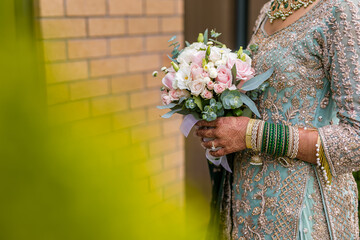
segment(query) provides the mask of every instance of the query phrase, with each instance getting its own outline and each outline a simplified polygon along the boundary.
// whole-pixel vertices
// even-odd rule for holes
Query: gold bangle
[[[255,122],[255,119],[250,119],[247,126],[246,133],[246,147],[250,149],[252,149],[251,142],[251,135],[253,126]]]
[[[295,159],[298,153],[299,145],[299,130],[298,128],[294,128],[294,135],[293,146],[293,150],[292,154],[290,158],[293,159]]]
[[[252,129],[251,139],[251,143],[252,149],[256,150],[257,148],[257,143],[258,129],[261,122],[260,120],[255,120],[255,122]]]
[[[259,128],[259,132],[257,142],[256,150],[259,152],[261,152],[262,145],[262,141],[264,132],[265,121],[261,121]]]

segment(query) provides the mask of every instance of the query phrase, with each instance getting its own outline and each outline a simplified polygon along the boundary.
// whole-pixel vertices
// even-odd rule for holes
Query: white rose
[[[209,72],[210,78],[214,78],[213,79],[217,78],[218,74],[216,69],[215,68],[211,68]]]
[[[194,42],[196,43],[192,43],[189,47],[186,48],[193,49],[194,49],[198,51],[201,49],[206,49],[207,47],[204,43],[198,42]]]
[[[198,51],[194,49],[189,48],[185,48],[183,52],[178,56],[177,61],[182,65],[190,65],[190,64],[192,58]]]
[[[215,61],[215,66],[218,67],[224,65],[226,65],[226,61],[224,60],[220,60],[216,62]]]
[[[222,56],[223,49],[222,51],[220,48],[216,47],[212,47],[211,50],[209,58],[212,62],[216,62],[220,60],[221,60]]]
[[[208,77],[206,77],[201,80],[206,84],[212,80]]]
[[[233,53],[227,53],[229,54],[224,54],[222,59],[225,63],[229,62],[230,59],[232,63],[233,62],[237,59],[237,54]]]
[[[246,54],[244,54],[246,59],[245,61],[250,67],[252,63],[252,59]]]
[[[175,76],[175,80],[173,83],[173,88],[176,89],[189,89],[188,86],[189,82],[191,82],[191,71],[190,67],[188,67],[184,65],[184,66],[181,67],[178,72],[176,72]]]
[[[189,87],[192,95],[197,96],[198,96],[204,91],[206,84],[199,80],[194,80],[189,83]]]

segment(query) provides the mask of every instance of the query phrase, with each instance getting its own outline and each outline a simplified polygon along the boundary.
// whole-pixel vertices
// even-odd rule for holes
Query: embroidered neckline
[[[269,34],[265,31],[264,26],[268,19],[269,19],[266,13],[264,16],[261,25],[260,30],[261,28],[261,31],[266,38],[269,38],[274,36],[278,34],[291,27],[293,27],[300,23],[301,21],[305,20],[309,17],[310,17],[312,13],[313,13],[318,9],[320,4],[323,3],[324,0],[319,0],[312,8],[298,19],[292,23],[278,30],[271,34]],[[269,4],[269,8],[271,7]]]

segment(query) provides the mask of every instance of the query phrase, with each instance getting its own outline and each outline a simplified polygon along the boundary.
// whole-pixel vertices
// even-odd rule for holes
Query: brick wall
[[[178,130],[181,121],[180,117],[164,120],[159,117],[163,112],[154,107],[160,103],[159,90],[161,80],[152,78],[151,72],[169,63],[166,55],[169,51],[167,41],[173,35],[183,36],[183,0],[39,0],[39,18],[44,46],[49,115],[50,120],[59,125],[66,126],[75,136],[93,138],[104,145],[116,162],[122,164],[122,149],[131,149],[134,154],[132,158],[134,176],[138,181],[138,187],[149,196],[156,196],[153,205],[168,201],[182,203],[184,192],[184,141]]]

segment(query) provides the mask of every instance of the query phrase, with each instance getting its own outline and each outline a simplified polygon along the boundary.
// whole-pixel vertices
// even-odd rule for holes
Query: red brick
[[[109,0],[109,7],[110,15],[139,15],[143,13],[143,1],[141,0],[130,0],[132,1],[126,0]]]
[[[164,0],[147,0],[145,1],[146,7],[146,14],[151,15],[174,15],[175,13],[176,1]]]
[[[125,34],[125,20],[122,18],[92,18],[90,19],[89,20],[89,32],[90,36],[112,36],[121,35]]]
[[[148,71],[152,71],[156,70],[160,68],[160,58],[159,56],[155,54],[150,54],[152,55],[148,55],[130,56],[129,59],[129,71],[131,72]]]
[[[73,40],[68,42],[68,54],[70,59],[89,58],[106,56],[107,54],[107,41],[104,39],[97,39],[93,40]]]
[[[127,128],[139,125],[146,122],[146,114],[144,110],[142,109],[140,110],[127,111],[125,112],[116,114],[113,119],[114,129],[120,129]]]
[[[137,108],[147,106],[151,106],[160,105],[160,91],[158,90],[146,90],[148,91],[136,92],[131,94],[130,97],[130,104],[131,108]]]
[[[159,22],[158,18],[154,17],[144,17],[140,18],[130,18],[128,23],[129,25],[129,33],[132,34],[141,34],[158,33],[159,31]]]
[[[48,83],[53,83],[57,82],[70,81],[76,80],[85,79],[88,77],[88,69],[87,62],[83,61],[82,61],[77,62],[57,63],[50,64],[46,64],[46,78]]]
[[[179,167],[183,166],[185,164],[185,160],[184,151],[182,150],[179,151],[170,153],[164,155],[164,168],[167,169]]]
[[[140,53],[144,51],[144,48],[143,39],[139,37],[126,37],[124,38],[119,38],[111,39],[110,44],[110,51],[111,55],[120,55],[129,54]]]
[[[102,15],[106,14],[106,0],[66,0],[67,9],[67,15],[72,16],[81,16],[98,15]]]
[[[42,37],[45,39],[64,38],[86,37],[86,29],[85,20],[83,19],[43,19],[40,21],[41,27]]]
[[[151,156],[157,155],[165,153],[169,153],[177,148],[177,138],[175,137],[167,137],[159,140],[153,141],[149,144],[150,153],[150,157]]]
[[[127,64],[126,59],[124,58],[105,58],[107,59],[92,60],[90,64],[91,66],[91,77],[107,76],[111,75],[122,74],[126,72]]]
[[[172,32],[170,33],[182,32],[184,28],[183,18],[181,17],[165,17],[161,19],[161,31],[164,32]]]
[[[119,96],[109,96],[93,99],[92,104],[92,114],[96,116],[99,115],[117,112],[119,111],[123,111],[127,109],[128,109],[128,99],[126,95],[123,95]]]
[[[46,17],[63,16],[64,14],[64,4],[63,0],[39,0],[39,4],[40,14],[41,17]]]
[[[132,137],[132,141],[133,143],[142,142],[159,137],[160,137],[162,133],[161,131],[161,127],[159,123],[151,123],[153,124],[148,124],[144,126],[140,126],[132,128],[131,131]]]
[[[113,77],[111,81],[111,88],[113,93],[121,93],[144,89],[144,78],[142,74],[132,74],[130,75],[126,75],[119,77]]]
[[[70,85],[71,99],[73,100],[98,96],[104,95],[109,93],[108,79],[100,79],[98,80],[90,80],[73,83]]]

